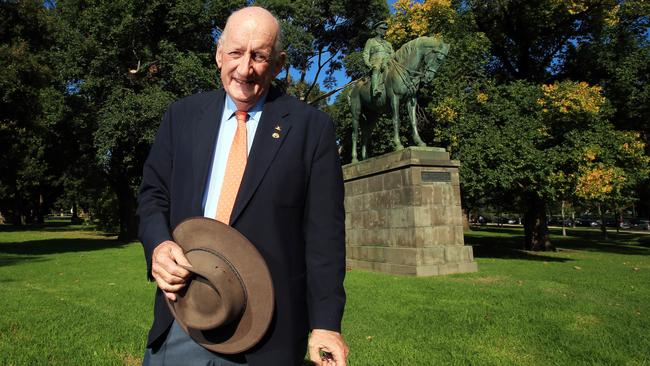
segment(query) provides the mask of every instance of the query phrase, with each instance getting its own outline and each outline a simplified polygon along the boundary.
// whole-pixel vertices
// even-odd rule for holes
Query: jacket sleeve
[[[173,240],[170,231],[169,217],[170,205],[170,189],[173,161],[172,120],[172,106],[165,113],[151,149],[143,168],[143,179],[138,198],[139,231],[138,235],[143,246],[146,262],[148,279],[153,280],[151,273],[152,253],[156,246],[167,240]]]
[[[310,328],[340,331],[346,297],[343,285],[345,274],[345,215],[343,203],[344,191],[341,165],[335,140],[334,125],[328,117],[319,136],[319,140],[313,156],[308,185],[304,219],[305,240],[306,246],[307,284]]]

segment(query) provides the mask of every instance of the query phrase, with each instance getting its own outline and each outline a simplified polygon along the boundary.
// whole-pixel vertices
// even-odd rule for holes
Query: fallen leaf
[[[640,271],[640,268],[636,267],[635,267],[632,269],[636,272]]]
[[[372,336],[368,336],[365,338],[369,341],[372,341],[373,337]]]
[[[579,266],[574,266],[573,268],[577,270],[581,270],[582,268]]]

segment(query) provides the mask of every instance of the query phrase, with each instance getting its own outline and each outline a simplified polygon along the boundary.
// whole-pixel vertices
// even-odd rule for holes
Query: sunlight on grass
[[[587,364],[636,365],[649,364],[650,330],[650,248],[649,235],[611,234],[612,240],[605,242],[592,232],[584,230],[571,231],[568,237],[553,236],[560,251],[552,253],[535,253],[518,250],[522,232],[516,229],[487,228],[466,233],[466,242],[474,246],[480,272],[428,278],[405,277],[354,270],[347,273],[346,284],[348,299],[343,327],[351,351],[351,365],[508,365]],[[142,247],[137,243],[123,243],[86,227],[58,227],[28,230],[0,229],[0,282],[6,294],[0,301],[0,365],[54,364],[59,365],[140,365],[147,331],[151,322],[154,285],[146,281]]]

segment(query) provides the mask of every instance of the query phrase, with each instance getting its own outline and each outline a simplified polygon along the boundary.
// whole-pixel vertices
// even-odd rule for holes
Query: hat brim
[[[203,217],[194,217],[182,221],[174,230],[172,235],[175,242],[181,246],[184,252],[199,248],[208,248],[218,252],[222,255],[236,268],[245,289],[247,297],[246,306],[240,320],[221,327],[210,330],[199,330],[188,327],[175,313],[173,302],[166,300],[169,308],[181,328],[193,339],[205,348],[217,352],[227,354],[241,353],[257,344],[265,333],[271,321],[274,309],[274,292],[270,273],[264,259],[254,246],[240,233],[235,229],[218,221]]]

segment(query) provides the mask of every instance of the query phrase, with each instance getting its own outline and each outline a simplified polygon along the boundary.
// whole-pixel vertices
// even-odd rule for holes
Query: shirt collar
[[[267,94],[264,94],[260,99],[251,109],[247,111],[249,115],[249,120],[251,119],[259,122],[262,113],[263,107]],[[227,119],[228,120],[233,117],[237,109],[235,103],[231,98],[226,92],[226,98],[224,108],[224,115],[228,116]]]

